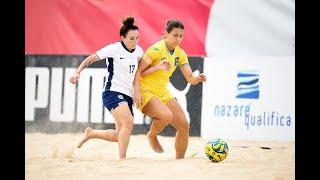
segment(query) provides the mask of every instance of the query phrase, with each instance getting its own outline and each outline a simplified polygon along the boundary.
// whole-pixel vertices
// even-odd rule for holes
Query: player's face
[[[170,44],[175,47],[176,46],[180,44],[182,42],[184,34],[184,30],[179,28],[173,28],[171,32],[168,34],[167,39]]]
[[[139,39],[139,34],[138,30],[129,30],[126,37],[124,38],[123,36],[122,39],[123,41],[127,47],[127,48],[131,49],[135,49]]]

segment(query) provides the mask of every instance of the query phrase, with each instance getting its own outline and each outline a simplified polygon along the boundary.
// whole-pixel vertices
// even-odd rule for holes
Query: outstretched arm
[[[206,76],[202,73],[197,76],[194,75],[189,64],[185,64],[180,67],[180,68],[186,80],[193,85],[195,85],[199,83],[200,82],[206,81]]]
[[[85,68],[87,67],[94,62],[99,60],[97,56],[95,54],[91,54],[93,55],[88,56],[79,66],[72,77],[71,77],[69,81],[73,84],[76,84],[79,79],[81,71]]]

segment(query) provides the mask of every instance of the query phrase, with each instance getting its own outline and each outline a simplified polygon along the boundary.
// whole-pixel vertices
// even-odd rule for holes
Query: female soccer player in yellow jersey
[[[149,142],[153,150],[159,153],[163,152],[163,149],[156,136],[170,123],[177,131],[175,141],[176,159],[184,158],[188,144],[189,134],[189,124],[181,107],[168,90],[167,85],[170,77],[178,66],[180,68],[186,80],[193,85],[195,85],[206,80],[206,76],[202,73],[195,77],[188,62],[187,54],[179,47],[184,35],[184,25],[179,20],[170,20],[167,22],[165,38],[157,42],[147,49],[140,62],[138,68],[134,82],[134,101],[137,107],[145,114],[153,118],[154,119],[147,134]]]

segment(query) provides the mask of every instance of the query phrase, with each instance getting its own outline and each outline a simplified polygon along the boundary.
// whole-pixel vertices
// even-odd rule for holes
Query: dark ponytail
[[[123,18],[122,22],[123,26],[120,29],[120,36],[126,37],[127,34],[129,30],[138,30],[138,27],[134,25],[134,17],[130,16]]]
[[[167,22],[166,29],[167,33],[170,33],[171,32],[173,28],[177,28],[184,29],[184,26],[182,22],[178,20],[168,20]]]

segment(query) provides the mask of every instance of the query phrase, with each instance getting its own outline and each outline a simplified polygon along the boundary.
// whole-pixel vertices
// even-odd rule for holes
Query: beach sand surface
[[[153,179],[154,180],[184,180],[215,179],[224,180],[231,179],[244,180],[263,179],[267,180],[274,179],[278,180],[291,179],[295,179],[295,149],[294,142],[270,141],[235,141],[225,139],[229,147],[229,153],[227,157],[224,161],[217,163],[210,162],[204,153],[204,146],[208,140],[198,137],[190,137],[189,144],[185,159],[175,160],[174,137],[170,137],[158,136],[159,140],[165,151],[164,153],[157,153],[152,150],[145,135],[135,135],[131,136],[130,142],[127,153],[127,160],[123,161],[118,161],[118,144],[98,139],[91,139],[80,148],[76,148],[77,144],[84,137],[82,133],[47,134],[41,133],[25,133],[25,176],[27,180],[114,180],[130,180],[134,179],[145,180]],[[264,149],[260,147],[271,147],[271,149]]]

